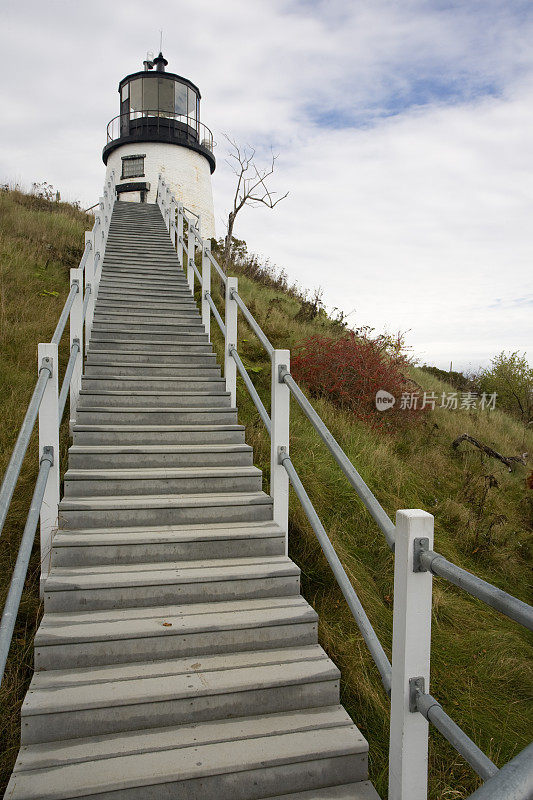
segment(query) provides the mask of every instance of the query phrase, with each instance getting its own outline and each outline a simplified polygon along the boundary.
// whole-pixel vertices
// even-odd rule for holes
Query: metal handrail
[[[77,358],[80,352],[80,342],[76,339],[72,345],[69,358],[65,372],[58,400],[59,415],[58,413],[59,422],[61,421],[63,416],[64,410],[70,387],[72,377]]]
[[[469,800],[517,800],[530,800],[533,796],[533,776],[531,766],[533,762],[533,743],[531,743],[513,759],[502,767],[495,776],[491,778],[479,788],[470,796]]]
[[[378,638],[346,573],[303,485],[288,454],[283,452],[280,456],[280,461],[287,473],[294,489],[318,540],[324,554],[331,567],[336,579],[381,676],[382,682],[386,692],[390,696],[392,672],[392,667]]]
[[[391,696],[392,678],[392,667],[303,485],[288,454],[288,438],[287,447],[277,446],[278,464],[282,465],[312,527],[377,667],[387,694]],[[415,572],[428,572],[443,577],[526,627],[531,627],[533,609],[514,597],[450,562],[438,553],[429,549],[429,538],[409,539],[415,548],[410,551],[413,562],[410,568],[405,561],[396,561],[404,575]],[[434,725],[486,782],[487,793],[471,796],[495,800],[500,797],[491,790],[491,786],[508,786],[498,781],[505,768],[500,771],[443,709],[439,702],[423,689],[423,678],[415,678],[416,693],[409,695],[409,710],[418,712]],[[278,382],[286,386],[326,445],[361,500],[378,525],[391,549],[395,550],[396,527],[294,380],[286,366],[279,366]],[[226,342],[227,354],[233,359],[274,442],[273,425],[234,345]],[[274,364],[278,364],[276,351],[238,294],[237,290],[232,288],[228,296],[239,308],[269,354]],[[205,291],[204,295],[226,340],[227,330],[209,292]],[[226,321],[236,337],[236,310],[226,311]],[[227,286],[227,278],[210,252],[206,251],[211,261]],[[288,397],[283,402],[284,426],[288,422]],[[403,693],[397,697],[393,712],[403,707]],[[522,788],[512,797],[517,800],[529,798]],[[507,765],[507,775],[514,763],[524,764],[521,755]],[[203,241],[192,225],[190,229],[204,248]],[[410,643],[414,641],[413,621],[411,621]],[[233,389],[235,393],[235,374],[230,372]],[[409,537],[417,529],[411,527]],[[408,641],[404,633],[403,647]],[[288,432],[276,436],[288,437]],[[274,470],[275,461],[271,461],[271,469]],[[203,277],[195,270],[201,282]],[[427,613],[432,614],[429,605]]]
[[[55,330],[51,340],[51,344],[58,344],[60,341],[70,314],[70,312],[76,296],[80,289],[78,281],[74,281],[71,287]]]
[[[229,352],[236,364],[238,370],[241,375],[262,420],[269,434],[271,433],[271,421],[267,411],[259,396],[243,363],[239,356],[235,347],[230,347]]]
[[[71,270],[71,287],[50,343],[38,347],[43,356],[39,365],[38,378],[0,488],[0,530],[1,534],[37,418],[42,411],[41,407],[45,398],[46,408],[45,413],[56,417],[58,429],[62,418],[68,394],[72,389],[72,383],[76,361],[81,352],[81,339],[92,286],[87,282],[80,316],[76,311],[74,327],[71,314],[76,298],[82,290],[79,275],[84,275],[87,259],[93,248],[91,241],[87,239],[78,270]],[[3,678],[38,522],[54,459],[58,459],[59,455],[47,441],[50,431],[46,431],[43,442],[39,429],[39,447],[42,451],[37,478],[17,558],[0,624],[0,683]],[[69,316],[71,320],[71,349],[60,391],[55,390],[47,397],[48,382],[53,376],[57,384],[57,353]],[[53,534],[49,519],[44,526],[41,519],[41,578],[49,571],[42,565],[51,558],[49,552],[43,552],[43,546],[48,548]],[[110,218],[105,214],[105,229],[99,216],[95,220],[91,237],[95,242],[100,239],[100,228],[102,242],[101,247],[105,248],[106,232]],[[106,189],[103,194],[107,201],[98,203],[104,209],[112,209],[111,195]],[[95,277],[100,257],[99,250],[95,255],[92,267],[93,279],[97,287],[98,282]],[[54,491],[59,495],[59,468],[53,471]],[[112,171],[107,187],[114,187],[114,171]],[[79,339],[75,335],[75,330],[79,331]],[[80,373],[76,381],[82,381]],[[72,276],[73,271],[78,277]]]
[[[21,597],[33,546],[35,535],[49,472],[53,464],[54,456],[51,448],[45,448],[40,463],[39,471],[34,490],[11,581],[0,623],[0,684],[3,678]]]
[[[48,381],[52,374],[52,366],[48,359],[43,359],[34,391],[24,418],[12,455],[5,473],[0,491],[0,535],[1,535],[12,497],[29,443]]]
[[[489,606],[529,629],[533,631],[533,607],[497,587],[449,561],[436,551],[420,549],[418,553],[418,561],[420,569],[441,577],[475,597],[479,599]]]
[[[486,780],[498,773],[498,768],[452,719],[444,710],[438,701],[430,694],[422,692],[417,692],[416,699],[416,708],[444,737],[469,764],[482,779]]]
[[[213,134],[208,127],[193,116],[159,109],[145,109],[125,112],[114,117],[107,124],[107,144],[122,138],[122,128],[128,123],[128,136],[136,135],[129,130],[129,123],[139,120],[157,120],[158,132],[162,133],[162,127],[168,134],[170,140],[189,139],[199,146],[212,153],[214,146]],[[139,137],[143,134],[142,126],[139,131]],[[162,120],[166,120],[166,124],[161,125]],[[195,135],[191,136],[191,130]],[[175,127],[176,122],[179,127]]]
[[[233,290],[231,292],[231,296],[235,301],[241,310],[249,325],[257,336],[271,358],[275,348],[268,339],[251,313],[239,295],[237,291]]]
[[[296,401],[326,445],[350,483],[384,535],[390,548],[394,550],[395,527],[383,508],[322,420],[295,381],[289,371],[285,369],[280,371],[280,378],[288,387]]]
[[[189,261],[190,264],[194,270],[197,276],[201,283],[202,277],[201,279],[201,274],[196,265],[193,258],[190,258]]]
[[[206,252],[211,263],[215,268],[223,282],[225,285],[227,282],[227,276],[217,262],[212,253],[210,249]]]
[[[206,291],[205,296],[216,320],[222,333],[225,339],[226,335],[226,328],[224,323],[219,312],[218,311],[210,293]]]

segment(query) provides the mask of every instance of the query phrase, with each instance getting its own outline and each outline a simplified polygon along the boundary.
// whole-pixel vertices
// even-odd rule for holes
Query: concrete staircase
[[[35,674],[22,708],[22,747],[5,797],[15,800],[119,800],[260,800],[374,800],[378,797],[367,779],[367,744],[339,702],[339,672],[317,643],[317,615],[299,594],[299,570],[285,554],[283,532],[272,522],[272,506],[236,415],[159,211],[156,205],[115,203],[60,509],[60,529],[54,539],[52,569],[44,590],[45,613],[35,640]]]

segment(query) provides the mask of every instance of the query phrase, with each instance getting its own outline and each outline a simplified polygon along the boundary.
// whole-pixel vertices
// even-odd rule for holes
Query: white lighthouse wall
[[[121,145],[109,155],[107,166],[107,176],[114,168],[117,184],[141,181],[148,181],[151,187],[146,201],[155,204],[159,173],[161,173],[175,195],[186,207],[201,217],[201,236],[215,238],[215,225],[210,166],[208,160],[199,153],[183,146],[163,143],[141,142]],[[145,155],[144,168],[144,178],[121,179],[122,169],[122,157],[130,155]],[[140,200],[139,192],[120,193],[119,198],[124,201],[131,200],[136,202]]]

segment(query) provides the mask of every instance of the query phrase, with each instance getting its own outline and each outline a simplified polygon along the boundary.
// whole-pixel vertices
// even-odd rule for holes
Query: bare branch
[[[228,215],[227,230],[224,251],[224,264],[227,269],[230,254],[234,223],[238,212],[247,204],[253,207],[263,205],[271,209],[288,196],[288,192],[276,198],[277,193],[269,188],[267,181],[274,172],[278,155],[271,150],[271,160],[269,166],[262,169],[258,168],[254,160],[256,152],[255,148],[248,145],[240,146],[236,141],[226,134],[224,136],[230,146],[226,162],[237,178],[237,182],[233,199],[232,208]]]

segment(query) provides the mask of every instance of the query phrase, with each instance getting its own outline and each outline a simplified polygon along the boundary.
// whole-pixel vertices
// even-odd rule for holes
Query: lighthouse
[[[120,113],[110,121],[107,127],[107,140],[102,156],[107,169],[106,181],[114,169],[117,196],[120,201],[155,203],[159,173],[161,174],[177,199],[200,219],[201,235],[207,238],[215,238],[215,227],[211,178],[216,166],[212,133],[200,120],[200,108],[201,96],[199,88],[189,80],[166,70],[168,63],[161,51],[155,59],[146,58],[142,70],[128,75],[119,82]]]

